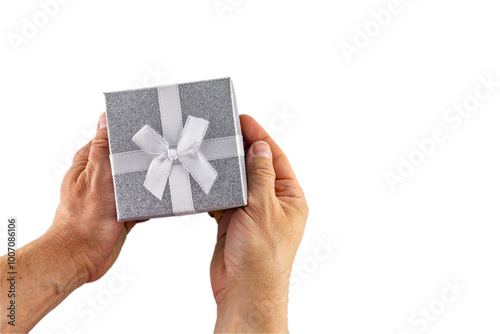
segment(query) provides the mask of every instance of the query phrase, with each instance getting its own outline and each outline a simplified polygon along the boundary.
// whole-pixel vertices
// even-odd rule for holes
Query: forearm
[[[7,272],[13,271],[8,268],[7,257],[3,255],[0,259],[1,281],[1,288],[2,294],[0,298],[1,312],[1,333],[27,333],[49,312],[61,302],[73,291],[86,282],[87,276],[84,270],[78,266],[73,254],[56,235],[48,232],[36,240],[17,250],[15,269],[16,274],[15,287],[15,298],[7,297],[12,284],[7,280],[11,277]],[[15,326],[9,324],[10,319],[6,313],[11,299],[15,300]]]

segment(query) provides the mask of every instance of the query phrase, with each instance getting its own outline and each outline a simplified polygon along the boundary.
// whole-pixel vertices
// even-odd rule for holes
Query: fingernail
[[[99,119],[98,125],[99,129],[106,128],[107,126],[106,114],[104,113],[102,113]]]
[[[269,144],[263,141],[259,141],[255,143],[254,143],[252,147],[253,153],[254,156],[259,157],[264,157],[270,159],[272,159],[272,153]]]

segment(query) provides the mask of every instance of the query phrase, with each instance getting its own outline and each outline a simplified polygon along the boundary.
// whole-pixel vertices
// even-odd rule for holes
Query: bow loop
[[[169,149],[169,145],[167,141],[159,134],[152,128],[148,125],[145,125],[141,130],[136,133],[132,139],[141,149],[148,153],[159,155],[167,153]]]
[[[172,168],[173,161],[178,159],[184,167],[193,177],[207,195],[217,177],[217,173],[206,159],[198,151],[206,132],[209,122],[203,119],[189,116],[183,129],[180,136],[177,148],[171,148],[167,141],[153,129],[146,124],[132,139],[141,149],[157,156],[150,164],[144,183],[144,186],[159,199],[162,199],[164,190]]]
[[[202,142],[206,132],[209,122],[203,119],[189,116],[183,129],[181,133],[177,149],[180,156],[184,155],[188,155],[193,153],[197,151]]]

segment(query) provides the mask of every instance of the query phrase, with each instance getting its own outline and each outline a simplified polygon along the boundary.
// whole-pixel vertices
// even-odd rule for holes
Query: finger
[[[275,189],[276,196],[281,199],[288,198],[292,199],[304,197],[303,191],[298,182],[291,166],[288,160],[283,152],[270,136],[267,133],[253,118],[247,115],[241,115],[240,118],[243,135],[245,140],[250,144],[261,139],[270,145],[273,156],[273,164],[276,176]]]
[[[91,142],[89,142],[78,151],[74,156],[72,165],[69,169],[65,177],[66,181],[68,179],[74,181],[78,179],[78,177],[83,171],[85,169],[88,162],[88,158],[91,146]]]
[[[217,241],[219,241],[222,237],[226,235],[231,219],[232,215],[237,210],[233,208],[233,209],[226,210],[218,222],[218,226]]]
[[[89,153],[89,167],[91,171],[99,170],[102,168],[106,169],[110,169],[108,136],[107,129],[106,114],[104,113],[100,115],[97,132],[95,137],[92,141]]]
[[[278,180],[285,179],[296,179],[294,172],[287,158],[284,153],[259,123],[249,115],[241,115],[240,120],[243,136],[245,140],[250,145],[257,141],[261,140],[266,142],[270,145],[273,158],[273,163],[277,181]]]
[[[136,222],[125,222],[125,227],[127,234],[129,233],[136,224]]]
[[[225,281],[216,279],[214,278],[219,277],[224,277],[226,273],[226,270],[224,256],[225,242],[226,238],[224,237],[217,241],[214,251],[210,267],[210,273],[212,285],[213,292],[216,302],[220,303],[221,299],[220,296],[224,294],[219,292],[224,291]]]
[[[124,223],[124,224],[127,234],[134,228],[136,224],[142,223],[147,221],[149,220],[140,220],[136,221],[128,221]]]
[[[224,213],[226,211],[224,210],[218,210],[220,211],[209,212],[208,214],[217,221],[218,224],[220,220],[220,219]]]
[[[88,161],[89,154],[92,141],[89,141],[88,143],[79,150],[76,153],[73,159],[73,164],[84,163],[86,164]]]
[[[258,141],[253,143],[248,152],[246,157],[248,193],[249,203],[250,204],[258,203],[260,205],[264,205],[271,199],[275,198],[275,186],[276,176],[273,164],[273,155],[269,144],[264,141]]]
[[[136,224],[136,222],[134,221],[127,221],[129,222],[125,222],[124,227],[125,225],[126,233],[128,234]]]

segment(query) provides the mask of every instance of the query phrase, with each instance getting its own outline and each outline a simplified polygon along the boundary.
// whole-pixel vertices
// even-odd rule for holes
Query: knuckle
[[[94,138],[92,141],[92,146],[94,147],[107,148],[108,146],[108,139],[106,138]]]
[[[255,175],[259,175],[263,177],[270,178],[275,178],[275,173],[274,169],[271,166],[267,165],[263,165],[257,164],[252,167],[252,170]]]
[[[73,160],[73,164],[74,164],[82,159],[82,155],[81,151],[79,151],[74,155]]]
[[[251,193],[248,199],[248,209],[252,212],[252,216],[256,218],[254,219],[264,225],[272,222],[278,215],[279,211],[275,202],[272,196],[267,196],[255,195]]]
[[[87,157],[88,159],[88,144],[78,150],[75,154],[73,158],[73,163],[86,160]]]
[[[75,194],[77,198],[84,198],[88,196],[92,191],[92,184],[90,178],[85,176],[78,179],[78,182],[76,182],[75,190]]]
[[[266,203],[268,202],[267,198],[259,195],[254,196],[251,192],[248,197],[248,205],[250,208],[254,208],[256,214],[260,217],[264,216],[267,210],[265,210]]]

